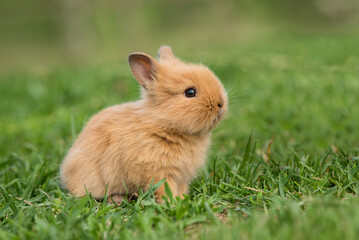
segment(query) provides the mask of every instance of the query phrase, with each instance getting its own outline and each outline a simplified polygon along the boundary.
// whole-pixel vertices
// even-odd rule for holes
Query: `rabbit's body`
[[[91,118],[80,134],[64,160],[60,172],[63,185],[72,193],[77,196],[84,196],[88,190],[95,198],[103,198],[106,191],[108,196],[117,196],[120,202],[121,196],[138,193],[139,188],[146,190],[152,181],[155,183],[165,178],[174,195],[181,196],[186,193],[188,184],[196,175],[198,171],[205,163],[207,149],[210,143],[210,130],[216,126],[227,109],[227,97],[223,87],[213,73],[202,65],[186,64],[175,58],[169,47],[162,47],[159,52],[159,62],[145,54],[134,54],[129,57],[131,69],[136,79],[143,87],[142,100],[135,102],[118,105],[107,108]],[[164,193],[163,184],[156,192],[156,199],[159,203]]]
[[[153,125],[151,121],[146,121],[142,115],[147,113],[142,111],[142,102],[135,102],[110,107],[95,115],[88,123],[69,152],[63,165],[62,172],[64,183],[70,191],[77,196],[82,196],[86,194],[85,187],[96,198],[103,198],[107,186],[107,195],[119,194],[120,195],[136,193],[141,188],[145,189],[154,177],[154,183],[164,178],[171,179],[173,195],[181,195],[187,191],[187,185],[196,175],[198,169],[203,166],[209,141],[209,134],[204,136],[185,136]]]

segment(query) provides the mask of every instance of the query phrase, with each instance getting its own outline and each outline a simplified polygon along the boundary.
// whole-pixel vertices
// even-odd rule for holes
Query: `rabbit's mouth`
[[[212,129],[216,127],[222,119],[226,112],[226,108],[221,108],[217,114],[214,118],[213,121],[211,129],[212,127]]]
[[[218,121],[219,122],[222,118],[224,114],[224,112],[222,108],[221,108],[215,119],[215,121]]]
[[[214,119],[213,124],[212,128],[213,126],[213,128],[219,123],[222,118],[223,114],[221,110],[216,116]]]

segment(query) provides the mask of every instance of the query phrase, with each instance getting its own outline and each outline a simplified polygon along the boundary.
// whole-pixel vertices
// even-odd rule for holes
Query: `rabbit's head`
[[[223,86],[214,73],[204,66],[199,64],[184,63],[175,57],[170,47],[166,46],[162,46],[158,52],[157,60],[144,53],[134,53],[129,56],[129,63],[134,76],[138,82],[142,87],[143,109],[144,117],[153,122],[157,125],[179,133],[192,135],[197,134],[206,134],[218,124],[227,110],[227,95]]]

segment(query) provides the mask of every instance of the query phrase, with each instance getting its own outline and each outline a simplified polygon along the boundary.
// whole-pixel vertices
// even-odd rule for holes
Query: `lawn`
[[[359,235],[359,100],[359,34],[328,35],[298,35],[277,36],[264,42],[256,42],[244,48],[235,45],[219,51],[187,54],[176,53],[182,58],[195,62],[200,60],[214,70],[229,92],[229,114],[212,135],[212,146],[208,156],[207,166],[191,184],[190,193],[183,199],[174,199],[169,192],[164,204],[158,206],[151,196],[156,186],[148,192],[140,194],[138,201],[124,201],[120,207],[94,200],[90,196],[79,199],[72,197],[67,191],[60,188],[58,174],[60,164],[67,150],[87,120],[95,113],[107,106],[138,99],[139,89],[126,62],[128,56],[123,56],[120,63],[98,64],[88,67],[60,67],[47,71],[23,71],[0,74],[0,239],[184,239],[356,239]]]

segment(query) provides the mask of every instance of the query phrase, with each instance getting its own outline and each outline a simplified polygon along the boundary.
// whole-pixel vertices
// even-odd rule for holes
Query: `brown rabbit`
[[[86,190],[96,198],[103,198],[105,193],[119,203],[126,194],[130,195],[138,192],[139,187],[146,191],[152,181],[157,182],[165,178],[174,196],[181,196],[187,192],[189,182],[196,177],[197,172],[205,163],[207,149],[210,143],[210,132],[219,122],[227,110],[227,96],[223,86],[214,74],[206,66],[184,63],[175,57],[170,47],[162,46],[158,52],[158,61],[145,53],[134,53],[129,56],[129,64],[135,78],[142,87],[142,99],[137,101],[113,106],[105,109],[92,117],[82,131],[69,151],[62,164],[60,173],[63,186],[76,196],[82,196],[86,195]],[[164,192],[163,184],[155,193],[156,201],[160,203]]]

